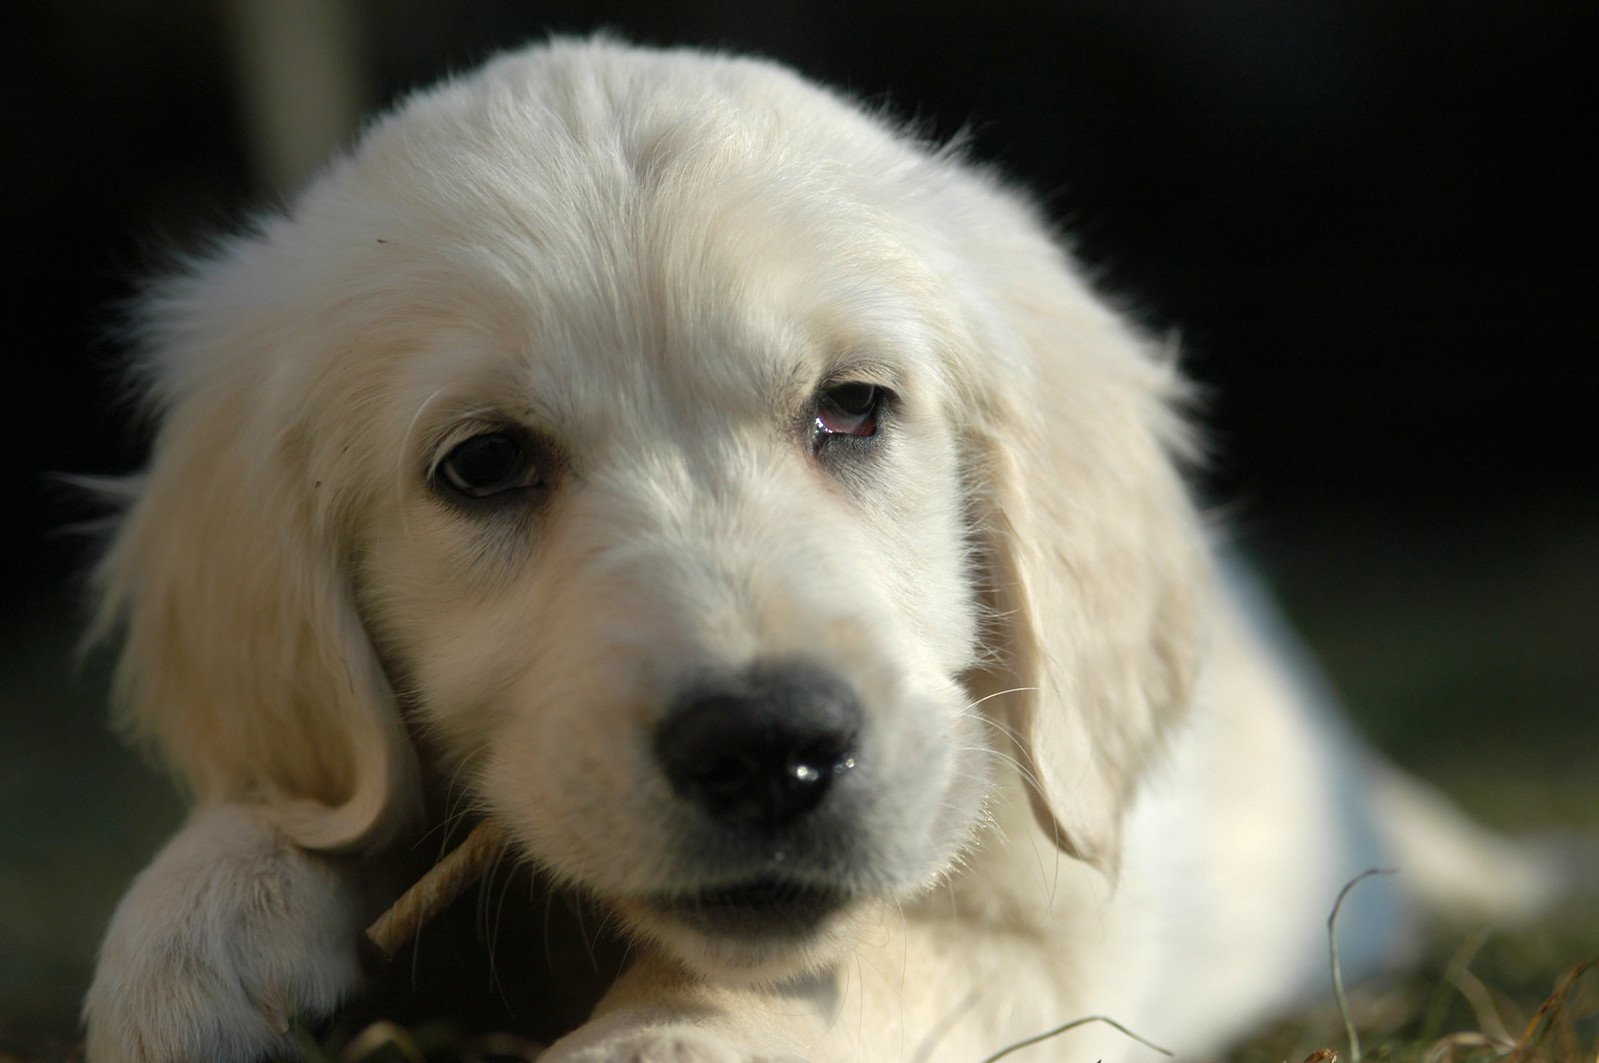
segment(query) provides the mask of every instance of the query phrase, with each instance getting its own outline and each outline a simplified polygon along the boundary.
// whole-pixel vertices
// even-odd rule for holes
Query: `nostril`
[[[692,778],[693,784],[706,794],[716,797],[729,798],[747,790],[760,776],[761,768],[754,757],[742,755],[712,756],[701,768],[689,764],[685,770]]]
[[[674,791],[719,821],[774,827],[789,823],[818,807],[837,778],[854,767],[854,750],[861,714],[852,692],[839,679],[815,667],[791,666],[757,668],[746,675],[710,686],[700,686],[680,699],[665,716],[656,733],[656,756]]]

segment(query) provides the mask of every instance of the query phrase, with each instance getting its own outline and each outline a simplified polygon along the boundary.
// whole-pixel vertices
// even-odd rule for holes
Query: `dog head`
[[[775,66],[693,53],[643,52],[603,42],[561,42],[499,59],[471,77],[416,96],[376,125],[294,204],[153,292],[145,307],[143,371],[160,421],[152,459],[98,573],[105,622],[126,628],[119,682],[125,715],[208,800],[256,801],[300,844],[327,849],[377,843],[413,805],[417,733],[537,864],[600,898],[692,965],[723,972],[779,973],[827,954],[861,906],[922,891],[949,871],[978,832],[992,782],[1019,759],[1041,821],[1066,852],[1113,866],[1122,807],[1190,685],[1200,568],[1197,523],[1168,455],[1179,442],[1174,370],[1092,295],[1026,203],[950,152],[931,149]]]

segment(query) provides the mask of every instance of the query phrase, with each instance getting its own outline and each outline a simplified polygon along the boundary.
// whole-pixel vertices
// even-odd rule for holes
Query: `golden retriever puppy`
[[[1209,1051],[1324,978],[1326,917],[1341,883],[1369,865],[1398,858],[1414,891],[1505,905],[1537,892],[1536,872],[1374,764],[1319,714],[1214,559],[1177,467],[1187,447],[1174,361],[1095,295],[1029,203],[990,174],[769,63],[591,40],[531,47],[407,100],[291,204],[155,289],[143,305],[141,373],[160,431],[98,573],[103,628],[121,631],[120,710],[193,788],[194,816],[134,884],[112,920],[85,1009],[92,1060],[246,1060],[290,1051],[287,1016],[326,1014],[359,989],[358,934],[372,913],[372,869],[428,832],[422,778],[452,777],[528,863],[609,911],[636,943],[632,965],[548,1060],[972,1060],[1071,1018],[1103,1014],[1184,1053]],[[1105,1025],[1064,1033],[1036,1058],[1117,1059],[1147,1051]],[[1379,941],[1397,925],[1376,916],[1348,933]],[[1474,884],[1475,860],[1499,859],[1494,885]]]

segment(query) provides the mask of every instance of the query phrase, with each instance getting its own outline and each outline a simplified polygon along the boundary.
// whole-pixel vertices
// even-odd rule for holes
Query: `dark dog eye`
[[[879,415],[888,393],[876,385],[858,382],[844,382],[825,387],[817,396],[814,418],[813,444],[818,450],[834,437],[868,438],[877,435]]]
[[[484,498],[538,485],[540,481],[539,469],[534,465],[531,448],[526,440],[511,432],[499,431],[472,437],[454,447],[439,464],[434,473],[435,483],[442,488],[470,498]]]

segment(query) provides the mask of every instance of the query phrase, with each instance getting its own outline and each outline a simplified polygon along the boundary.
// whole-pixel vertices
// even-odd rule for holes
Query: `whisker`
[[[993,698],[1011,694],[1036,692],[1039,688],[1035,686],[1018,686],[989,693],[966,705],[967,710],[974,709]]]
[[[583,899],[579,896],[574,905],[574,912],[581,941],[584,945],[590,961],[591,967],[597,974],[600,970],[596,950],[596,940],[590,936],[583,914],[585,906]]]
[[[495,908],[493,928],[487,943],[489,956],[491,985],[504,1003],[508,1013],[514,1014],[514,1010],[509,1000],[499,973],[497,961],[497,947],[504,914],[504,907],[510,893],[518,868],[513,864],[507,872],[504,885],[500,892],[500,898]],[[508,847],[502,847],[489,872],[488,876],[491,880],[499,871],[506,858]]]
[[[542,925],[542,939],[547,971],[551,974],[555,974],[555,963],[551,938],[551,926],[552,912],[556,897],[556,888],[554,883],[546,882],[544,892],[544,907]]]

